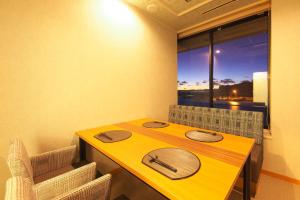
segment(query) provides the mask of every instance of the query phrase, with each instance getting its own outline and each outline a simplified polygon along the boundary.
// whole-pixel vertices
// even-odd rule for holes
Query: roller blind
[[[249,35],[252,35],[257,33],[266,32],[268,31],[268,16],[264,16],[259,18],[239,24],[223,28],[221,27],[213,31],[214,37],[214,44],[220,43],[229,40],[235,39]],[[178,40],[178,52],[181,52],[190,50],[203,47],[209,45],[209,36],[207,32],[206,33],[202,33],[182,39]]]

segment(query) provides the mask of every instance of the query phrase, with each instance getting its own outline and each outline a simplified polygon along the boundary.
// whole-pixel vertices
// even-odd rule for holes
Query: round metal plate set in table
[[[186,178],[191,176],[197,172],[200,169],[201,163],[198,157],[192,153],[186,150],[178,148],[160,148],[162,149],[157,149],[150,152],[143,157],[142,163],[173,180]]]
[[[152,122],[147,122],[143,124],[144,127],[149,128],[161,128],[168,127],[169,125],[168,123],[156,121],[150,121]]]
[[[188,138],[192,140],[203,142],[218,142],[222,140],[223,140],[223,136],[220,134],[213,132],[209,132],[198,130],[193,130],[186,132],[185,135]]]
[[[120,141],[125,140],[131,137],[132,135],[132,133],[128,131],[122,130],[113,130],[109,131],[103,132],[95,136],[94,137],[105,143],[111,143]]]

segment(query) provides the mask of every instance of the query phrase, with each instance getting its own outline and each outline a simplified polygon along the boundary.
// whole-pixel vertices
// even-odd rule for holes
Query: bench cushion
[[[196,127],[213,130],[236,135],[253,138],[255,139],[256,144],[262,144],[263,140],[263,113],[259,112],[250,111],[234,110],[214,108],[202,107],[187,106],[175,105],[171,105],[169,111],[169,121],[175,123]]]

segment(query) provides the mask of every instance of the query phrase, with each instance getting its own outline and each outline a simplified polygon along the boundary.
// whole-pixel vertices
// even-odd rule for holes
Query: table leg
[[[86,143],[83,139],[79,138],[79,149],[80,153],[79,151],[80,155],[80,161],[85,161],[86,159]]]
[[[251,180],[250,171],[251,159],[251,155],[250,153],[244,165],[244,172],[243,176],[244,174],[243,181],[243,200],[249,200],[251,199],[250,194],[250,188]]]

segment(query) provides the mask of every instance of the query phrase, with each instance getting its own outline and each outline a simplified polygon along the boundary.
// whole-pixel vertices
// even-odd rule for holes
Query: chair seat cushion
[[[75,168],[71,165],[55,170],[51,171],[47,173],[42,174],[38,176],[34,177],[34,183],[36,184],[44,181],[57,176],[72,170]]]

